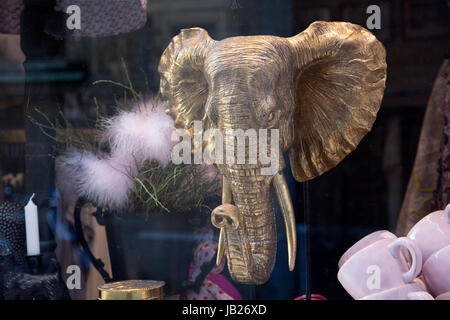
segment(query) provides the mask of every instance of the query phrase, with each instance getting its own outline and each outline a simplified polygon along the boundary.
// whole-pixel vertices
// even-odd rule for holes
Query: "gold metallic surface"
[[[267,196],[272,193],[270,183],[265,190],[266,194],[257,200],[252,200],[256,203],[252,207],[252,211],[246,211],[244,207],[230,204],[222,205],[213,210],[212,217],[213,225],[217,225],[217,220],[230,220],[230,223],[223,223],[225,249],[227,256],[228,267],[231,275],[234,280],[242,283],[253,284],[261,284],[267,281],[274,266],[277,240],[276,237],[276,228],[275,217],[273,213],[273,197]],[[253,195],[243,192],[241,196],[248,196],[253,197]],[[242,198],[237,201],[242,203]],[[214,215],[220,215],[219,219]],[[234,221],[238,219],[237,223]]]
[[[365,134],[369,132],[374,122],[381,103],[385,87],[386,75],[385,49],[375,36],[361,27],[352,23],[313,23],[308,29],[296,36],[288,39],[297,52],[295,66],[300,71],[296,76],[296,109],[294,115],[294,142],[290,152],[290,160],[294,177],[299,181],[306,181],[322,174],[335,166],[348,154],[355,149]]]
[[[238,208],[234,204],[225,203],[215,208],[212,212],[211,223],[217,228],[223,228],[227,227],[233,229],[238,229],[240,225],[240,219],[239,217],[240,213]]]
[[[218,243],[218,247],[216,259],[216,264],[217,266],[221,264],[222,262],[225,250],[224,235],[224,228],[220,228],[219,239]]]
[[[207,82],[203,75],[203,67],[206,49],[215,41],[210,38],[206,31],[200,28],[192,28],[190,29],[183,29],[178,36],[174,37],[172,41],[166,49],[161,58],[159,68],[161,79],[161,84],[160,89],[162,96],[166,96],[169,92],[173,92],[171,104],[166,112],[174,118],[177,127],[190,127],[193,120],[201,120],[204,116],[204,111],[199,107],[205,105],[208,94]]]
[[[273,183],[275,190],[278,202],[281,209],[285,225],[287,241],[288,251],[288,260],[289,270],[292,272],[295,266],[297,244],[295,215],[292,203],[288,186],[285,179],[284,174],[281,172],[274,176]]]
[[[163,288],[165,284],[165,281],[142,280],[128,280],[126,281],[121,281],[108,283],[104,284],[98,288],[99,292],[99,300],[163,300]]]
[[[364,136],[371,128],[382,100],[386,77],[385,51],[382,44],[368,31],[358,25],[342,22],[315,22],[304,31],[294,37],[258,36],[234,37],[218,41],[213,40],[203,28],[185,29],[175,36],[161,57],[159,68],[161,79],[160,89],[162,98],[167,101],[167,111],[176,121],[177,126],[193,130],[192,121],[203,120],[203,130],[217,127],[224,135],[224,147],[234,143],[234,138],[226,135],[227,129],[279,129],[279,154],[290,148],[290,161],[293,175],[297,181],[305,181],[320,175],[338,164],[348,154],[353,151]],[[267,281],[274,266],[276,253],[276,233],[273,198],[273,182],[278,189],[277,198],[285,208],[283,212],[288,233],[288,244],[290,252],[289,268],[293,267],[295,262],[294,232],[291,206],[282,179],[277,177],[261,175],[262,163],[256,164],[216,164],[219,170],[226,179],[231,189],[234,206],[225,208],[218,216],[231,224],[221,228],[219,247],[226,251],[229,271],[234,280],[244,283],[260,284]],[[206,142],[206,147],[215,149],[211,139]],[[280,173],[284,166],[284,158],[280,156]],[[247,143],[244,151],[250,151]],[[237,222],[239,229],[232,228]],[[277,147],[269,145],[269,150]]]
[[[226,204],[227,203],[231,204],[232,202],[232,193],[230,185],[227,180],[225,176],[222,176],[222,204]]]
[[[228,182],[227,181],[225,176],[222,176],[222,204],[227,204],[225,203],[231,204],[232,202],[232,195],[231,188]],[[218,248],[216,260],[216,265],[220,265],[223,259],[224,254],[225,250],[224,228],[220,228],[219,239],[218,244]]]

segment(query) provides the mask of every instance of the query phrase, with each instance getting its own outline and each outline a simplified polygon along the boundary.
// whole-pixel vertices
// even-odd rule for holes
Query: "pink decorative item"
[[[425,261],[435,252],[446,246],[450,245],[450,203],[444,210],[440,210],[430,213],[414,225],[408,233],[407,237],[415,241],[421,250],[422,251],[423,261]]]
[[[397,239],[397,236],[390,232],[386,230],[382,230],[371,233],[358,241],[343,254],[338,263],[338,266],[340,269],[342,265],[354,254],[364,248],[379,240],[386,239],[390,239],[394,240]]]
[[[169,160],[172,146],[171,135],[175,128],[173,120],[164,113],[162,103],[157,100],[150,100],[135,106],[128,112],[122,111],[117,116],[104,120],[105,134],[101,140],[109,142],[111,150],[110,154],[95,155],[90,152],[70,148],[56,159],[56,186],[63,200],[73,201],[82,196],[95,201],[97,205],[116,210],[125,208],[129,203],[129,195],[134,189],[134,183],[133,179],[137,173],[138,166],[142,165],[145,160],[156,160],[165,165]]]
[[[192,290],[188,290],[181,295],[181,300],[242,300],[242,297],[236,289],[226,277],[220,274],[223,270],[226,259],[223,259],[222,263],[218,266],[214,266],[211,271],[206,277],[202,283],[198,292]],[[193,262],[190,267],[188,280],[194,282],[197,277],[201,275],[201,266],[211,261],[215,256],[217,249],[217,242],[212,241],[213,233],[210,228],[203,228],[198,230],[195,234],[199,244],[198,245],[194,252],[193,258]]]
[[[76,200],[79,196],[84,196],[95,201],[100,206],[107,206],[111,208],[118,209],[122,208],[127,205],[129,192],[133,189],[134,185],[131,176],[136,173],[136,168],[132,159],[115,155],[110,156],[106,155],[101,158],[89,152],[81,151],[72,148],[56,159],[56,184],[61,197],[66,200]]]
[[[56,159],[55,164],[55,183],[60,197],[68,202],[76,201],[79,196],[77,188],[77,181],[79,180],[78,173],[80,168],[79,164],[82,158],[82,154],[79,150],[70,147],[61,155]]]
[[[436,297],[435,300],[450,300],[450,291],[445,293],[444,293]]]
[[[427,292],[424,284],[421,280],[416,279],[411,283],[407,284],[366,296],[359,299],[360,300],[434,300],[432,296]]]
[[[135,167],[132,160],[113,155],[102,159],[93,155],[89,155],[84,157],[81,163],[81,170],[84,174],[84,178],[79,185],[81,189],[88,198],[94,200],[97,205],[111,208],[121,209],[127,206],[129,193],[134,187],[134,183],[132,177]]]
[[[108,139],[113,153],[121,157],[126,156],[133,156],[138,163],[148,160],[155,159],[165,165],[170,159],[172,143],[171,139],[172,133],[175,129],[174,123],[173,119],[164,112],[164,108],[160,100],[150,100],[136,105],[131,112],[122,111],[117,115],[106,120],[104,124],[106,130],[105,139]]]
[[[392,239],[384,239],[375,242],[354,254],[343,264],[338,273],[338,278],[340,282],[349,294],[355,299],[359,299],[365,296],[387,290],[407,284],[417,277],[420,273],[422,264],[422,256],[420,250],[414,242],[406,237],[401,237],[392,242]],[[412,262],[409,268],[405,263],[401,253],[401,248],[406,248],[410,254]],[[371,283],[374,279],[375,283]]]
[[[328,300],[327,298],[322,295],[318,294],[311,294],[311,299],[309,300]],[[302,296],[297,297],[292,300],[307,300],[307,299],[306,295],[302,295]]]
[[[431,292],[436,296],[443,294],[450,291],[450,245],[447,246],[437,251],[430,256],[425,262],[423,266],[423,274],[426,282]]]
[[[194,233],[195,242],[198,244],[199,244],[206,241],[212,241],[214,236],[214,233],[212,229],[208,227],[204,227],[202,228],[196,229],[196,231]]]
[[[338,273],[338,279],[344,287],[355,299],[368,300],[432,300],[431,292],[438,300],[450,300],[450,204],[443,210],[432,212],[414,225],[406,237],[395,240],[396,236],[388,231],[383,230],[372,233],[360,240],[343,254],[338,263],[340,269]],[[373,283],[369,283],[369,276],[372,281],[378,272],[379,279],[378,286]],[[422,274],[411,283],[411,279],[418,276],[422,269]],[[375,293],[369,293],[369,288],[375,288]],[[410,270],[402,274],[401,268]],[[411,261],[407,261],[405,257],[409,257]],[[391,255],[387,254],[387,247]],[[417,287],[420,282],[421,288]]]
[[[435,300],[432,295],[425,291],[419,291],[417,292],[412,292],[408,293],[407,297],[408,299],[406,300]],[[391,300],[393,300],[392,298]]]

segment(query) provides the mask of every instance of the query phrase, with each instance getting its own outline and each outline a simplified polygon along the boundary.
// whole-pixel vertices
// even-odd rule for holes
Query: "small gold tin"
[[[165,284],[165,281],[143,280],[125,280],[127,281],[122,281],[107,283],[102,285],[98,287],[99,293],[99,300],[163,300],[163,288]]]

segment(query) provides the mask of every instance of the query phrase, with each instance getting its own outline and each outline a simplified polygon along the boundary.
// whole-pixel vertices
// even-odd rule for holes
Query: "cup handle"
[[[450,202],[446,207],[444,211],[444,218],[446,222],[446,223],[450,224]]]
[[[431,295],[427,292],[423,291],[419,291],[417,292],[412,292],[408,293],[407,298],[408,296],[408,300],[435,300],[432,295]]]
[[[388,248],[392,256],[397,259],[401,259],[401,247],[405,247],[409,252],[411,256],[412,261],[410,269],[402,275],[404,281],[407,283],[411,282],[414,279],[420,274],[422,266],[422,254],[420,250],[413,240],[406,237],[401,237],[396,240],[389,245]]]

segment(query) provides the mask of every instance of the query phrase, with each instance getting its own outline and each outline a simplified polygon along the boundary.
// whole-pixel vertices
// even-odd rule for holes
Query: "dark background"
[[[106,113],[113,111],[114,97],[121,93],[109,85],[91,85],[97,79],[124,81],[123,58],[135,87],[150,94],[158,91],[159,79],[157,71],[160,56],[172,37],[178,33],[180,28],[199,26],[205,28],[215,40],[237,35],[268,34],[282,36],[292,36],[302,31],[312,22],[318,20],[353,22],[365,26],[368,15],[365,11],[368,5],[375,4],[381,7],[381,30],[372,30],[386,47],[388,69],[387,84],[382,106],[372,130],[352,153],[336,168],[309,182],[309,198],[303,198],[303,185],[289,178],[295,204],[299,234],[299,247],[296,270],[292,273],[288,271],[284,227],[279,220],[279,244],[276,268],[268,284],[254,288],[240,287],[244,295],[265,299],[291,299],[304,293],[306,279],[303,240],[304,205],[307,200],[310,207],[311,231],[311,262],[312,292],[324,295],[330,299],[350,299],[337,280],[337,261],[344,251],[365,234],[381,229],[394,231],[402,200],[412,167],[426,105],[434,80],[448,50],[449,38],[449,8],[446,0],[408,0],[374,1],[341,0],[337,1],[317,0],[304,1],[294,0],[197,0],[157,1],[149,0],[148,22],[143,29],[126,34],[100,38],[66,38],[59,42],[52,59],[64,61],[64,68],[69,77],[54,87],[53,102],[63,109],[69,119],[83,128],[95,115],[94,96]],[[0,35],[0,169],[3,175],[25,173],[25,115],[23,55],[17,36]],[[5,187],[6,197],[27,192],[27,184],[39,183],[32,174],[27,174],[23,185]]]

